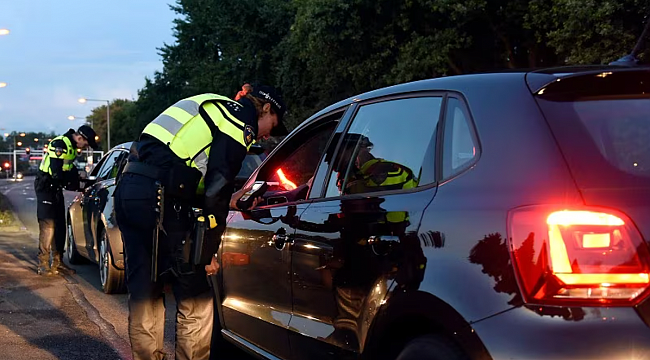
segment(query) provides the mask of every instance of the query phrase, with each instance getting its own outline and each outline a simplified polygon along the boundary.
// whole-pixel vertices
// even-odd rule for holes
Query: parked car
[[[214,281],[220,321],[215,327],[225,339],[266,359],[621,359],[650,357],[650,255],[647,242],[650,236],[650,71],[646,68],[584,67],[446,77],[393,86],[366,93],[331,105],[303,122],[268,157],[247,182],[265,181],[270,185],[260,206],[248,212],[231,212],[218,255],[221,267]]]
[[[129,152],[131,143],[125,143],[115,147],[105,154],[88,175],[85,186],[75,198],[68,209],[67,227],[66,253],[70,264],[78,264],[88,260],[98,264],[102,290],[108,294],[125,292],[124,254],[121,236],[115,220],[112,194],[115,189],[115,179],[122,170]]]
[[[106,294],[120,293],[125,291],[125,273],[124,253],[121,235],[117,226],[114,214],[113,193],[115,189],[115,180],[118,174],[122,171],[130,149],[131,143],[125,143],[115,147],[109,152],[103,156],[90,172],[84,187],[72,202],[68,209],[66,251],[68,259],[71,264],[78,264],[88,260],[99,265],[99,271],[102,289]],[[243,166],[235,181],[236,186],[241,186],[261,162],[258,147],[252,147],[252,151],[247,155]]]

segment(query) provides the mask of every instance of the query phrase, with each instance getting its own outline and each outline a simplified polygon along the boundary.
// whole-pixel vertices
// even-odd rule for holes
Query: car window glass
[[[306,129],[294,136],[279,149],[260,170],[257,180],[265,180],[270,185],[264,197],[271,200],[266,203],[272,205],[277,203],[297,201],[306,199],[313,176],[337,123],[336,121],[329,121],[310,130]]]
[[[424,185],[420,181],[424,157],[434,138],[434,133],[440,116],[442,97],[417,97],[386,101],[361,106],[355,116],[349,130],[340,143],[336,158],[332,159],[334,164],[326,193],[327,197],[380,191],[408,189]]]
[[[106,159],[103,163],[97,175],[98,179],[106,180],[111,178],[111,171],[115,165],[116,161],[120,154],[120,151],[114,151],[109,153]]]
[[[456,174],[464,169],[476,156],[476,144],[471,129],[469,113],[463,103],[458,98],[449,98],[448,101],[445,119],[443,158],[443,177],[447,178]]]
[[[124,151],[116,151],[118,154],[113,164],[108,172],[106,179],[112,179],[116,178],[121,169],[128,154],[128,152]]]
[[[94,176],[96,177],[103,164],[104,164],[108,157],[108,153],[107,155],[103,157],[93,166],[89,176]]]
[[[286,190],[292,190],[300,186],[307,185],[314,173],[321,156],[324,152],[328,141],[335,127],[335,123],[331,123],[321,128],[307,140],[302,143],[295,151],[284,160],[268,180],[270,183],[277,183]]]

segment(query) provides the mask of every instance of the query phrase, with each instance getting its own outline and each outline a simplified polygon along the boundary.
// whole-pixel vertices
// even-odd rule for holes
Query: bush
[[[15,220],[8,199],[4,195],[0,194],[0,227],[6,227],[15,225]]]

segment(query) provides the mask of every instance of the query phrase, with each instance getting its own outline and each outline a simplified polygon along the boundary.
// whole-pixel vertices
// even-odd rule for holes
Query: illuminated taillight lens
[[[650,253],[641,235],[629,218],[618,212],[607,209],[578,209],[570,210],[544,206],[529,206],[511,210],[508,219],[508,241],[520,288],[525,302],[534,304],[581,305],[628,305],[636,303],[650,284]]]

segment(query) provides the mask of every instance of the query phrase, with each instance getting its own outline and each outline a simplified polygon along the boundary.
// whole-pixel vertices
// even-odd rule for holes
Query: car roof
[[[609,65],[586,65],[584,66],[567,66],[532,69],[509,69],[501,71],[459,75],[447,76],[404,83],[390,86],[374,90],[350,97],[333,104],[319,111],[297,126],[296,130],[302,128],[321,116],[356,102],[403,93],[423,91],[441,91],[457,89],[461,83],[466,86],[468,82],[475,82],[481,85],[493,86],[494,81],[498,81],[501,86],[513,85],[524,79],[533,94],[550,83],[562,78],[602,73],[604,71],[610,72],[629,71],[650,71],[650,67],[642,66],[632,67]]]
[[[133,142],[127,142],[120,144],[112,148],[111,151],[114,150],[128,150],[130,149]]]

